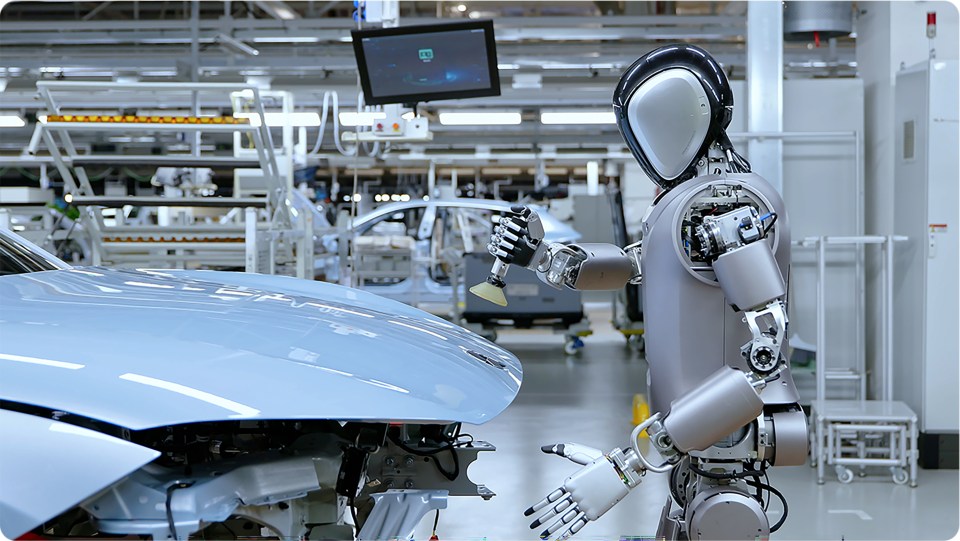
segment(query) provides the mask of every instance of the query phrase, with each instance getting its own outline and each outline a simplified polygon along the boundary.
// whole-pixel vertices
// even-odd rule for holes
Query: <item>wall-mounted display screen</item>
[[[492,21],[468,21],[455,23],[353,31],[352,38],[366,104],[373,105],[395,103],[414,103],[438,100],[500,95],[500,86]]]

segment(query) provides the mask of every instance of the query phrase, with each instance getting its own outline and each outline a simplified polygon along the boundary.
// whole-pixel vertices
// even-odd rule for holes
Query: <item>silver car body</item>
[[[436,270],[445,251],[451,248],[462,256],[463,252],[484,251],[491,231],[490,221],[485,224],[477,223],[510,212],[511,203],[494,200],[458,198],[446,200],[415,201],[384,204],[371,212],[354,219],[353,230],[357,236],[371,235],[375,225],[399,213],[414,213],[419,216],[409,233],[414,240],[414,268],[410,276],[394,283],[384,284],[367,283],[360,286],[382,296],[410,304],[431,303],[450,304],[453,294],[451,283],[438,278]],[[545,207],[530,204],[539,214],[543,222],[546,242],[575,242],[581,235],[571,227],[549,214]],[[436,233],[451,225],[456,231],[456,239],[440,239]],[[467,230],[471,222],[475,227],[473,236]],[[464,293],[461,288],[459,293],[461,300]]]
[[[74,268],[51,258],[54,270],[0,276],[0,401],[71,414],[132,430],[205,422],[248,420],[322,420],[435,424],[458,422],[483,423],[500,413],[516,397],[523,373],[514,355],[468,331],[407,305],[341,286],[286,277],[211,271],[136,271],[92,267]],[[46,472],[63,454],[96,452],[96,462],[104,461],[102,474],[60,477],[74,495],[90,495],[152,460],[154,451],[96,432],[52,435],[62,423],[32,422],[19,413],[0,411],[17,422],[3,420],[1,441],[29,441],[34,453],[0,453],[0,472]],[[37,502],[5,483],[0,484],[0,529],[12,538],[64,510],[56,498],[39,510]],[[61,488],[48,480],[30,488],[45,495]],[[85,436],[100,440],[99,446],[73,446],[68,440],[84,441]],[[25,242],[15,241],[31,254],[35,248]],[[5,245],[15,236],[0,231]]]

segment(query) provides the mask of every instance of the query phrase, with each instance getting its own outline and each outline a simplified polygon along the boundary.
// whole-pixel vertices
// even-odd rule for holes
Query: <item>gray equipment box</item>
[[[583,310],[580,292],[568,289],[558,290],[540,281],[533,271],[511,267],[505,279],[507,285],[504,291],[508,302],[507,306],[501,307],[471,294],[466,295],[463,317],[468,323],[484,323],[496,320],[511,320],[517,328],[527,328],[535,324],[545,323],[549,320],[558,320],[568,326],[583,320]],[[465,253],[465,282],[468,287],[484,281],[488,277],[494,258],[486,252]]]

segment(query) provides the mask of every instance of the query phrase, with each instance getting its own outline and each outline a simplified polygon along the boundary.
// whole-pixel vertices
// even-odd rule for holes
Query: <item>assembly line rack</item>
[[[811,466],[816,467],[818,484],[823,484],[826,465],[833,466],[841,483],[850,483],[854,478],[852,467],[857,467],[861,476],[869,466],[889,467],[895,484],[917,485],[918,439],[918,417],[904,402],[893,400],[892,316],[893,294],[893,255],[895,243],[907,240],[904,236],[822,236],[805,238],[794,243],[795,247],[816,248],[817,282],[816,398],[811,404],[810,416],[812,427],[810,434]],[[883,291],[881,314],[884,339],[879,373],[882,386],[881,400],[867,400],[866,368],[864,359],[859,359],[857,368],[842,370],[831,369],[826,344],[826,251],[831,246],[879,246],[883,257],[881,276]],[[832,380],[857,381],[858,400],[832,400],[828,398],[827,383]]]
[[[282,268],[289,274],[313,279],[313,232],[309,212],[296,212],[289,198],[290,189],[279,168],[258,87],[240,83],[146,83],[39,81],[36,87],[49,112],[46,122],[38,122],[30,147],[35,147],[42,139],[65,183],[65,200],[81,208],[81,222],[91,239],[92,261],[95,265],[107,263],[122,266],[175,266],[198,265],[243,268],[249,272],[277,273]],[[112,198],[95,195],[85,168],[90,163],[187,167],[259,167],[268,188],[265,198],[178,197]],[[157,133],[170,132],[189,136],[193,152],[181,155],[80,154],[70,135],[85,132]],[[73,115],[64,110],[68,101],[71,107],[83,106],[85,97],[95,93],[113,94],[123,104],[131,97],[164,102],[156,97],[179,96],[189,98],[193,116],[177,117],[126,115]],[[231,210],[212,223],[197,224],[185,219],[175,225],[121,224],[122,208],[129,205],[168,209],[173,216],[185,215],[182,209],[226,207]],[[256,159],[203,155],[200,151],[201,133],[245,134],[254,145]],[[200,117],[200,98],[214,95],[220,103],[231,104],[230,96],[238,93],[247,97],[259,122],[223,117]],[[117,208],[117,225],[109,225],[104,221],[103,208]]]

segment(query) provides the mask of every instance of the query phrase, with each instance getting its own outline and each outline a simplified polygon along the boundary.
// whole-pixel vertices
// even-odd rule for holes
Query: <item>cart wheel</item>
[[[843,484],[848,484],[852,482],[854,478],[854,473],[849,469],[838,465],[837,470],[838,481]]]
[[[893,468],[892,477],[893,482],[898,485],[902,485],[906,484],[909,480],[909,474],[905,469],[901,468]]]
[[[566,337],[564,347],[564,352],[568,355],[573,355],[579,352],[580,349],[584,347],[583,341],[579,337],[573,336],[575,337]]]
[[[644,338],[642,334],[633,334],[628,337],[627,341],[629,346],[633,348],[636,352],[644,352],[645,348],[645,342]]]
[[[486,331],[481,334],[482,337],[491,342],[495,342],[497,340],[498,336],[497,332],[492,330],[490,331]]]

